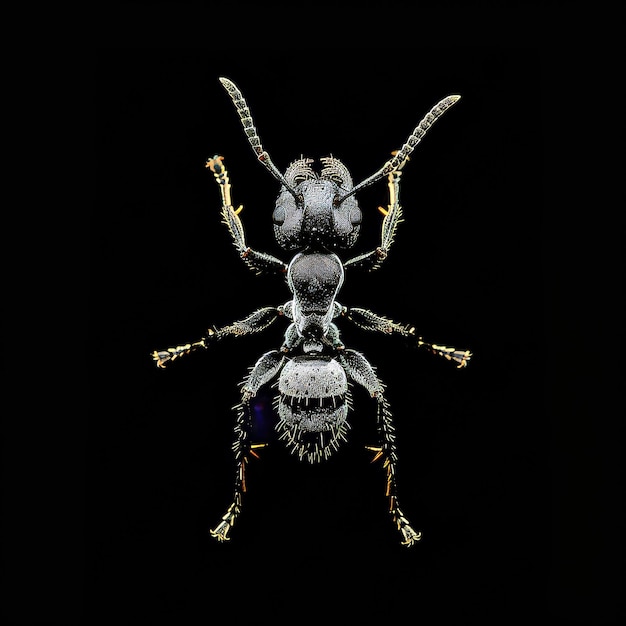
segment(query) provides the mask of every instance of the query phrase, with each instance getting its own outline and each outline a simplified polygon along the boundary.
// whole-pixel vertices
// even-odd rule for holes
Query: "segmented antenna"
[[[375,173],[354,187],[347,193],[340,198],[339,204],[348,197],[379,180],[390,173],[401,168],[406,160],[436,120],[448,109],[452,106],[460,99],[461,95],[450,95],[439,102],[432,108],[420,122],[399,151]]]
[[[273,163],[268,153],[264,150],[254,124],[248,105],[241,92],[233,82],[226,78],[220,76],[219,80],[231,98],[235,106],[244,130],[250,144],[257,156],[259,160],[272,174],[294,197],[298,202],[298,196],[296,192],[288,183],[285,178],[276,167]]]

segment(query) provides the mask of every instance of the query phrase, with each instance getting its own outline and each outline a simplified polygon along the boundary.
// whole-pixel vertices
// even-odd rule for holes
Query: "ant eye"
[[[273,223],[280,226],[284,223],[285,219],[285,211],[284,207],[280,206],[274,210],[272,217]]]

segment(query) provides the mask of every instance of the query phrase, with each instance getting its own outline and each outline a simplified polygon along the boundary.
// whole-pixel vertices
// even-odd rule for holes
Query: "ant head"
[[[321,169],[318,174],[312,167],[313,159],[301,158],[291,163],[284,175],[285,182],[277,199],[273,215],[275,237],[280,246],[288,250],[295,250],[308,246],[332,249],[346,249],[354,246],[359,234],[362,215],[354,194],[347,195],[353,188],[352,177],[343,163],[330,155],[321,159]]]
[[[274,229],[277,241],[284,249],[293,250],[308,246],[332,249],[345,249],[354,245],[358,237],[362,217],[355,196],[358,191],[403,168],[410,155],[432,125],[444,112],[459,100],[460,96],[456,95],[447,96],[435,105],[415,128],[400,150],[371,176],[354,185],[347,169],[340,161],[331,156],[320,159],[322,167],[318,175],[311,166],[312,160],[303,158],[293,162],[283,175],[274,164],[262,145],[247,104],[241,92],[233,82],[223,76],[220,81],[232,99],[248,140],[258,159],[282,186],[273,214]]]

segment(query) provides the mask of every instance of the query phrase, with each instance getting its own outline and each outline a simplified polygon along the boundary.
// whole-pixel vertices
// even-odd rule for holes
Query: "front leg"
[[[399,203],[400,180],[402,168],[408,160],[408,156],[396,169],[388,174],[389,203],[387,209],[378,206],[380,212],[384,215],[382,226],[381,241],[381,245],[374,250],[348,260],[344,265],[345,268],[356,267],[364,268],[372,271],[379,268],[382,263],[387,257],[390,248],[395,238],[396,230],[398,225],[401,221],[402,209]]]
[[[167,364],[182,356],[201,349],[207,349],[209,344],[223,338],[233,336],[243,336],[260,332],[264,330],[283,314],[282,307],[264,307],[254,312],[244,319],[218,329],[208,329],[207,335],[196,342],[186,344],[160,351],[153,351],[152,356],[158,367],[165,368]]]
[[[410,339],[412,344],[417,347],[425,349],[436,355],[458,363],[457,367],[462,368],[466,366],[472,357],[471,351],[467,350],[458,350],[455,348],[431,343],[424,341],[422,337],[417,335],[414,327],[409,325],[400,324],[363,308],[346,308],[343,313],[345,317],[358,326],[366,330],[388,334],[397,334]]]
[[[272,255],[256,251],[247,246],[243,225],[238,215],[244,207],[240,205],[236,210],[231,203],[231,188],[227,170],[223,163],[223,157],[216,155],[207,161],[206,166],[212,171],[219,186],[222,200],[222,218],[229,230],[235,247],[240,256],[249,267],[259,273],[263,272],[286,273],[287,265]]]

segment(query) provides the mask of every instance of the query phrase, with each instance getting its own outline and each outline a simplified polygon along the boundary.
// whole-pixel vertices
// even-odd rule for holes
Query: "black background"
[[[617,615],[620,577],[612,574],[623,544],[617,535],[616,422],[586,419],[603,415],[616,379],[603,377],[605,392],[591,405],[583,387],[563,375],[602,344],[586,340],[570,316],[569,285],[581,279],[582,260],[553,258],[566,247],[554,238],[553,205],[546,201],[546,171],[554,175],[564,152],[547,153],[555,115],[553,83],[563,68],[539,46],[325,48],[320,45],[278,51],[258,40],[256,47],[216,46],[200,48],[105,47],[98,49],[88,72],[95,77],[95,201],[90,223],[87,377],[85,508],[50,519],[29,560],[21,558],[13,574],[46,591],[13,595],[14,615],[40,615],[69,622],[82,611],[84,622],[178,623],[219,620],[330,618],[365,619],[461,619],[514,623],[538,617],[602,625]],[[152,364],[151,351],[198,339],[208,326],[226,324],[259,307],[281,303],[290,296],[281,278],[254,275],[237,257],[219,215],[219,191],[203,163],[216,152],[225,155],[250,246],[288,259],[273,242],[270,217],[278,184],[255,160],[219,76],[234,79],[249,101],[263,144],[281,170],[296,157],[334,155],[345,162],[357,181],[369,176],[401,145],[427,110],[446,94],[459,93],[463,99],[433,126],[405,169],[400,197],[406,214],[387,262],[374,274],[349,273],[338,299],[347,306],[363,306],[416,327],[427,339],[474,350],[474,359],[466,370],[392,340],[341,325],[345,344],[366,354],[386,384],[398,434],[400,503],[424,539],[410,551],[402,547],[386,512],[383,469],[371,463],[362,445],[371,443],[374,404],[357,389],[350,440],[332,460],[315,467],[300,463],[274,441],[250,466],[244,510],[225,545],[207,536],[231,501],[233,470],[231,451],[233,412],[240,380],[263,352],[279,347],[283,330],[278,324],[258,336],[223,342],[207,353],[188,356],[162,372]],[[355,254],[378,244],[386,187],[383,181],[358,195],[365,219]],[[53,580],[65,557],[79,572],[77,585]],[[53,467],[41,484],[53,486],[49,510],[59,511]],[[73,559],[72,544],[83,539],[85,561]],[[587,282],[587,294],[598,294],[600,286]]]
[[[528,114],[541,103],[539,59],[527,50],[405,51],[394,65],[374,50],[324,52],[236,58],[192,50],[115,50],[100,58],[98,86],[98,209],[92,223],[92,310],[98,325],[92,414],[89,429],[88,538],[89,612],[94,615],[160,616],[172,619],[211,616],[225,609],[242,615],[339,614],[385,617],[393,607],[458,616],[520,616],[539,604],[549,588],[550,532],[548,447],[550,431],[542,400],[541,357],[542,310],[540,237],[542,173],[536,158],[542,139],[541,122]],[[239,261],[219,216],[219,193],[204,163],[214,153],[224,154],[250,245],[288,260],[272,239],[271,214],[278,184],[256,161],[218,76],[235,80],[249,102],[263,144],[281,170],[301,154],[318,158],[332,153],[347,164],[357,182],[371,174],[404,142],[422,116],[441,98],[455,92],[463,97],[431,130],[405,168],[401,193],[405,216],[388,261],[374,274],[349,273],[338,299],[349,306],[363,306],[414,326],[431,341],[472,349],[476,357],[465,371],[392,340],[342,326],[345,344],[365,353],[387,385],[398,433],[400,504],[425,537],[411,551],[403,548],[386,512],[383,470],[363,451],[375,419],[373,403],[356,391],[350,443],[331,460],[317,467],[304,466],[273,442],[249,468],[249,492],[229,545],[218,545],[208,535],[230,501],[233,469],[230,448],[238,383],[262,352],[279,347],[284,329],[277,324],[258,337],[224,341],[208,353],[189,356],[162,372],[151,362],[150,351],[198,339],[206,328],[242,318],[257,307],[282,303],[290,297],[282,278],[254,275]],[[377,246],[381,219],[376,207],[387,203],[383,181],[358,196],[365,217],[358,252]]]

